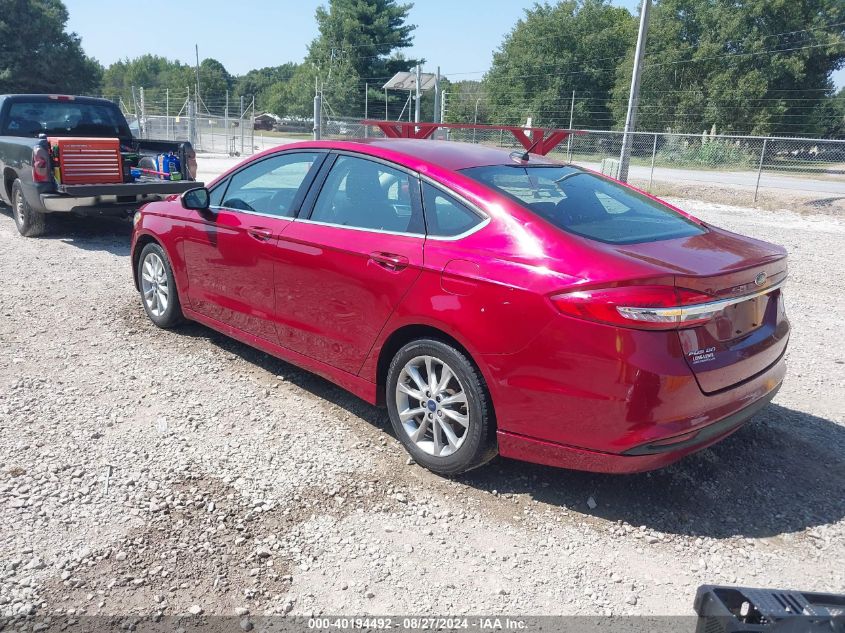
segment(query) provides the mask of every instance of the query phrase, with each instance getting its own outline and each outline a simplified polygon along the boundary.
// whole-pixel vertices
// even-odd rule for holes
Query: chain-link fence
[[[118,97],[117,100],[135,136],[139,138],[190,141],[197,151],[224,154],[232,156],[249,155],[256,151],[254,122],[256,116],[254,99],[231,98],[227,95],[197,99],[188,88],[180,94],[163,89],[149,90],[134,87],[130,97]]]
[[[669,186],[700,185],[728,188],[740,194],[736,198],[756,201],[763,191],[787,190],[802,193],[845,195],[845,141],[824,139],[655,133],[634,133],[632,137],[628,181],[648,191],[661,190]],[[562,143],[549,155],[553,158],[569,162],[618,177],[624,133],[614,131],[580,130]],[[440,135],[454,141],[480,143],[524,151],[523,147],[509,132],[495,129],[454,129],[439,131]],[[383,136],[378,128],[362,126],[357,119],[333,119],[323,125],[323,138],[354,138]]]
[[[648,191],[663,192],[694,185],[731,190],[737,198],[756,201],[762,192],[787,190],[845,196],[845,141],[820,139],[638,132],[632,135],[628,181]],[[277,116],[268,130],[255,130],[256,112],[254,99],[221,95],[199,99],[187,88],[180,94],[165,90],[147,91],[137,87],[130,96],[117,99],[137,137],[191,141],[198,151],[235,156],[246,155],[284,143],[312,137],[313,119],[301,119],[285,125]],[[611,176],[618,176],[624,134],[617,131],[581,130],[572,135],[551,153],[552,157],[603,172]],[[488,144],[515,150],[524,149],[509,132],[495,129],[438,130],[437,137],[458,141]],[[383,136],[378,127],[362,125],[360,119],[323,115],[321,138],[357,138]]]

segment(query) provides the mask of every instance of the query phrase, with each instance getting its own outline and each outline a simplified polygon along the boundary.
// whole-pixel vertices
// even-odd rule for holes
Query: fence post
[[[145,100],[145,91],[143,86],[139,88],[140,104],[140,110],[139,131],[142,138],[148,138],[147,130]]]
[[[133,106],[133,112],[135,116],[135,119],[138,125],[138,130],[139,138],[143,138],[141,127],[141,123],[137,103],[135,87],[132,85],[131,90]]]
[[[657,132],[654,135],[653,150],[651,162],[651,166],[649,184],[647,189],[650,193],[652,188],[654,169],[655,167],[656,151],[658,136]]]
[[[574,116],[575,94],[575,90],[572,91],[569,124],[569,130],[571,131],[573,127]],[[569,162],[571,162],[571,153],[572,133],[570,132],[567,139],[567,153],[569,157]]]
[[[756,204],[758,197],[758,193],[763,164],[766,151],[767,143],[768,139],[766,138],[763,142],[757,176],[754,197],[754,203]]]
[[[314,140],[321,140],[321,94],[316,91],[314,99],[314,125],[313,132]]]
[[[166,88],[166,103],[165,128],[166,126],[165,133],[165,137],[168,141],[170,138],[170,130],[169,107],[169,88]]]
[[[364,115],[364,119],[368,119],[368,83],[365,83],[365,94]],[[369,126],[365,124],[363,132],[364,139],[368,137],[368,130]]]
[[[226,90],[225,97],[224,120],[224,137],[225,149],[226,153],[230,153],[230,145],[231,145],[229,136],[231,129],[229,117],[229,92],[230,91]]]
[[[239,120],[240,134],[240,151],[241,155],[244,155],[244,127],[245,123],[244,98],[242,94],[240,97],[240,116]]]
[[[442,123],[439,117],[440,115],[441,88],[440,81],[440,67],[438,66],[436,70],[435,80],[434,95],[434,102],[433,121],[436,122]]]
[[[188,135],[188,136],[195,150],[199,148],[200,150],[196,133],[196,108],[195,103],[191,100],[189,95],[187,102]]]

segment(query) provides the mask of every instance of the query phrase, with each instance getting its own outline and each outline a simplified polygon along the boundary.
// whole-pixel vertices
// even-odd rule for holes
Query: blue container
[[[177,180],[181,179],[181,167],[179,159],[173,152],[166,154],[161,154],[156,157],[156,170],[167,174],[171,174],[169,178],[173,180]],[[160,177],[167,180],[168,176],[162,176]]]
[[[171,174],[171,180],[177,180],[181,179],[181,167],[179,158],[173,153],[170,153],[167,159],[167,169],[163,170]]]

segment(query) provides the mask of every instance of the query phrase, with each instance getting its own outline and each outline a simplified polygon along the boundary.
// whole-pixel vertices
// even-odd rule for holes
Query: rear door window
[[[429,184],[423,183],[423,193],[427,230],[428,235],[443,237],[453,237],[465,233],[483,221],[481,217],[452,196]]]
[[[467,169],[463,173],[516,201],[524,207],[563,230],[595,240],[617,244],[628,244],[685,237],[705,233],[704,228],[668,207],[615,181],[573,166],[544,166],[500,165]]]

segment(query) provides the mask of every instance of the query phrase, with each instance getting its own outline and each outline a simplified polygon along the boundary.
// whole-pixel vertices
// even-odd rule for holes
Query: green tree
[[[482,124],[490,123],[490,104],[484,89],[484,85],[481,81],[465,80],[452,83],[449,87],[446,97],[446,122],[455,123],[472,123],[476,121],[476,111],[477,113],[477,123]]]
[[[220,111],[225,105],[226,93],[232,91],[234,80],[220,61],[212,58],[207,58],[201,61],[199,68],[200,82],[200,94],[201,98],[208,108],[213,111]],[[230,94],[230,99],[234,96]]]
[[[75,94],[89,93],[98,89],[102,72],[100,64],[84,54],[79,36],[66,31],[68,12],[61,0],[0,0],[0,93],[45,93],[58,92]]]
[[[832,95],[824,100],[813,113],[813,117],[816,119],[813,123],[814,127],[821,131],[819,136],[826,138],[839,139],[845,139],[845,88],[841,88],[838,93]]]
[[[716,127],[717,131],[762,134],[816,135],[824,132],[822,119],[815,115],[832,92],[831,72],[845,63],[845,4],[840,0],[662,0],[653,8],[644,61],[637,129],[652,131],[671,130],[696,133]],[[617,126],[623,125],[631,76],[632,58],[619,66],[612,107]]]
[[[266,109],[280,116],[286,116],[300,118],[309,118],[313,116],[314,81],[314,72],[305,64],[300,64],[295,69],[290,79],[276,82],[270,85],[266,92]]]
[[[496,123],[524,124],[529,116],[535,125],[568,126],[572,91],[576,93],[574,125],[578,127],[607,127],[610,120],[608,97],[616,78],[616,68],[636,39],[636,22],[626,9],[612,6],[605,0],[565,0],[555,5],[537,4],[526,12],[495,53],[490,71],[485,75],[483,83],[490,115]]]
[[[235,79],[234,91],[236,95],[250,98],[255,97],[257,109],[262,111],[269,110],[268,102],[271,87],[275,84],[289,82],[298,68],[296,63],[289,62],[278,66],[255,69]]]
[[[195,85],[195,79],[194,68],[176,61],[172,61],[164,57],[150,54],[146,54],[134,59],[125,59],[112,64],[103,72],[103,93],[108,96],[119,96],[125,99],[131,98],[131,89],[143,87],[147,90],[169,89],[184,92],[186,87]]]
[[[196,67],[156,55],[146,54],[133,59],[124,59],[110,65],[103,74],[102,89],[105,95],[112,98],[122,97],[128,104],[133,99],[132,88],[136,88],[136,99],[140,88],[144,88],[149,112],[157,112],[164,107],[166,90],[170,91],[171,103],[175,104],[186,97],[189,90],[193,96],[196,89]],[[235,82],[222,63],[215,59],[207,58],[201,62],[199,70],[201,99],[205,107],[214,114],[222,114],[225,107],[226,91],[232,93]],[[230,94],[230,107],[234,107],[234,94]]]
[[[396,72],[408,70],[423,60],[406,59],[398,52],[412,45],[412,34],[416,26],[405,23],[413,4],[399,4],[394,0],[329,0],[327,7],[319,6],[315,14],[319,35],[309,45],[305,69],[312,77],[312,97],[314,79],[320,82],[324,91],[325,102],[339,115],[355,116],[363,114],[364,83],[382,84]]]

